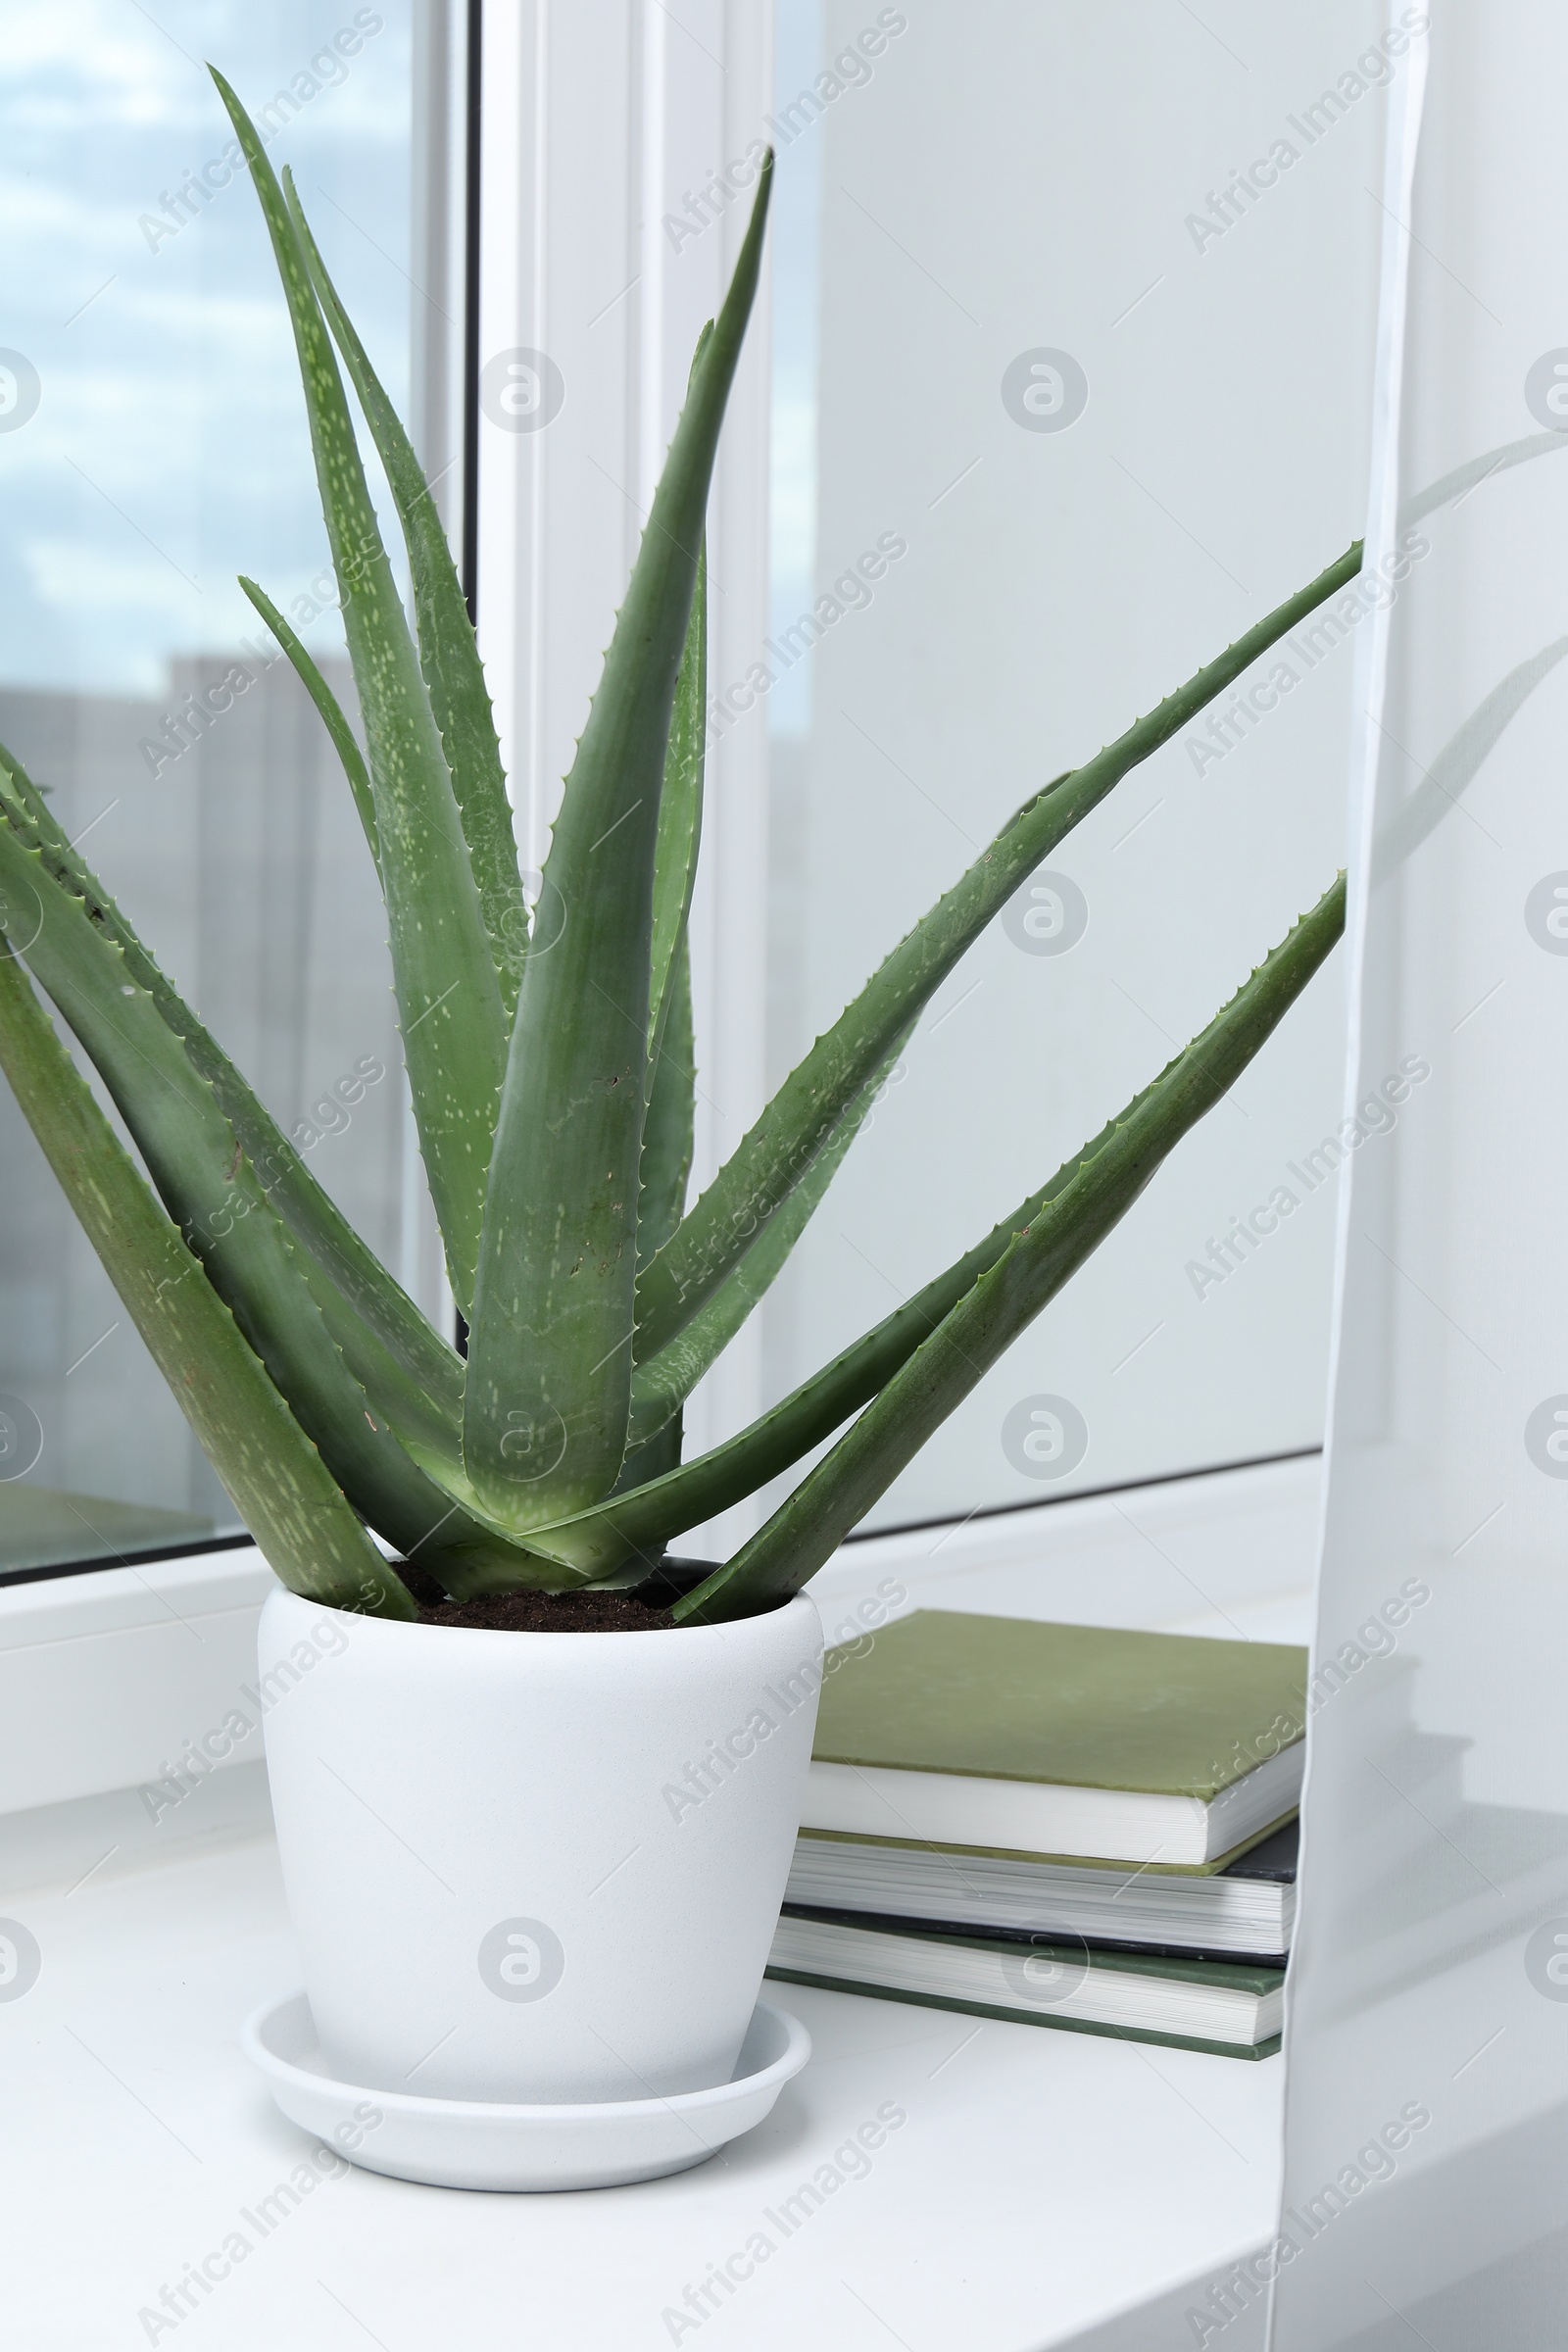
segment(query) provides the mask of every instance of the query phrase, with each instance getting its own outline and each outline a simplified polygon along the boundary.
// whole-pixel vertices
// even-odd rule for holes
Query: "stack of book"
[[[828,1654],[806,1812],[767,1972],[778,1979],[955,2010],[1250,2058],[1279,2048],[1285,1965],[1294,1927],[1297,1825],[1304,1747],[1306,1653],[1302,1648],[922,1610]]]

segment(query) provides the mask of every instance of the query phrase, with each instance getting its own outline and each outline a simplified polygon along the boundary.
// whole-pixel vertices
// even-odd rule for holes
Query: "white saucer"
[[[810,2054],[810,2036],[797,2019],[761,2000],[757,2004],[731,2082],[709,2089],[642,2101],[551,2106],[468,2102],[394,2093],[340,2082],[327,2075],[306,1994],[299,1992],[268,2000],[246,2021],[241,2049],[267,2078],[281,2112],[358,2166],[408,2180],[442,2186],[495,2190],[564,2190],[627,2184],[688,2170],[764,2120],[787,2082],[801,2071]],[[382,2118],[368,2130],[362,2118],[368,2105]]]

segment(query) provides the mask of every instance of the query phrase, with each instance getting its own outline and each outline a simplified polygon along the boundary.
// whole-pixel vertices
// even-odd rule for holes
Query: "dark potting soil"
[[[666,1607],[653,1606],[624,1592],[591,1590],[562,1593],[527,1592],[502,1595],[487,1595],[462,1602],[447,1599],[419,1605],[419,1623],[472,1629],[541,1633],[636,1632],[673,1629],[675,1622]]]

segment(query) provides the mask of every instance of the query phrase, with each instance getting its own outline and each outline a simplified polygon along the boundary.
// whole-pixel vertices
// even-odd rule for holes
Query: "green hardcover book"
[[[1251,2059],[1271,2056],[1281,2045],[1284,1974],[1280,1969],[1091,1947],[1085,1943],[997,1938],[898,1927],[847,1913],[781,1916],[765,1973],[786,1982],[1017,2022]]]
[[[1300,1647],[920,1609],[868,1639],[828,1652],[803,1828],[806,1833],[1066,1859],[1081,1858],[1214,1871],[1290,1815],[1298,1803],[1304,1748],[1306,1651]]]

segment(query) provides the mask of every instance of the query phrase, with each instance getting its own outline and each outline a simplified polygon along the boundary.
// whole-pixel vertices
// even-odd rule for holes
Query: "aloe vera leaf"
[[[61,1041],[14,956],[0,946],[0,1060],[20,1106],[124,1306],[241,1516],[275,1574],[293,1591],[327,1605],[406,1619],[416,1615],[413,1597],[370,1542],[313,1445],[139,1174]]]
[[[649,1026],[648,1098],[639,1171],[637,1252],[639,1269],[672,1235],[684,1210],[693,1148],[695,1082],[688,919],[699,847],[705,756],[706,650],[706,544],[700,549],[697,579],[677,681],[664,767],[655,858]],[[708,326],[698,344],[699,358],[712,329]]]
[[[697,572],[676,682],[664,762],[655,850],[650,972],[648,1097],[640,1160],[636,1242],[638,1269],[674,1233],[684,1209],[694,1144],[695,1068],[688,922],[700,842],[706,752],[707,607],[707,537],[699,545]],[[710,320],[699,335],[691,379],[713,332]]]
[[[661,1544],[744,1500],[834,1433],[853,1412],[872,1398],[980,1276],[1004,1254],[1016,1234],[1071,1182],[1145,1101],[1149,1088],[984,1238],[896,1310],[745,1429],[707,1453],[634,1485],[629,1479],[613,1497],[586,1513],[534,1533],[532,1544],[573,1563],[597,1581],[630,1556],[654,1557]]]
[[[768,1221],[760,1238],[690,1323],[659,1354],[634,1369],[629,1446],[640,1450],[676,1411],[696,1384],[734,1338],[781,1269],[836,1173],[906,1044],[909,1032],[905,1033],[781,1208]],[[824,1437],[844,1416],[841,1411],[818,1432]],[[642,1482],[622,1477],[621,1490]]]
[[[39,853],[24,848],[8,818],[0,818],[0,890],[14,904],[37,908],[37,930],[22,945],[28,966],[94,1061],[187,1246],[355,1507],[410,1557],[421,1554],[436,1575],[449,1548],[493,1554],[506,1548],[489,1530],[464,1516],[401,1449],[383,1406],[374,1410],[330,1339],[283,1228],[222,1111],[148,994],[133,981],[122,950],[95,927],[84,904],[49,874]]]
[[[662,1417],[641,1436],[634,1433],[628,1440],[628,1448],[612,1496],[638,1492],[680,1468],[683,1446],[683,1398],[675,1397],[664,1402]]]
[[[380,860],[372,788],[365,760],[345,713],[318,667],[289,623],[258,584],[244,575],[238,575],[238,585],[278,641],[323,721],[340,760],[379,876]]]
[[[455,1471],[461,1463],[461,1417],[417,1382],[356,1310],[319,1261],[292,1235],[285,1216],[281,1221],[294,1246],[293,1260],[349,1373],[365,1393],[369,1409],[385,1419],[404,1447],[413,1440]],[[254,1161],[250,1162],[261,1190],[275,1210],[279,1204]]]
[[[862,991],[794,1071],[637,1285],[640,1345],[649,1355],[658,1351],[693,1317],[800,1181],[869,1075],[967,949],[1032,870],[1131,768],[1143,761],[1311,611],[1354,576],[1362,557],[1357,542],[1306,588],[1289,599],[1089,762],[1058,779],[1014,812],[987,851],[897,947]]]
[[[206,1028],[168,981],[120,908],[70,844],[38,789],[12,754],[0,744],[0,805],[26,846],[40,850],[47,871],[84,902],[95,926],[124,951],[129,978],[149,994],[169,1028],[182,1041],[196,1071],[211,1087],[270,1198],[309,1258],[321,1268],[367,1328],[366,1348],[378,1341],[404,1377],[454,1434],[461,1426],[463,1363],[356,1233]]]
[[[652,1253],[674,1230],[683,1211],[694,1147],[694,1051],[688,940],[682,934],[675,949],[658,1045],[655,1049],[650,1095],[643,1135],[637,1237],[639,1253]],[[656,1414],[639,1417],[636,1400],[638,1375],[634,1366],[627,1450],[612,1492],[620,1492],[676,1468],[682,1453],[682,1398],[661,1393]]]
[[[421,667],[468,849],[508,1027],[514,1017],[528,930],[513,819],[493,713],[469,615],[441,520],[417,457],[332,283],[300,204],[290,171],[282,174],[284,197],[323,313],[349,372],[391,489],[408,555]]]
[[[699,543],[698,565],[674,693],[664,761],[656,845],[651,960],[648,1083],[651,1095],[669,1004],[668,982],[686,936],[701,836],[706,757],[708,559],[706,533]],[[688,397],[713,331],[712,319],[704,324],[695,348],[688,380]],[[638,1267],[648,1253],[639,1215]]]
[[[675,949],[661,1041],[655,1052],[650,1093],[643,1133],[637,1237],[639,1253],[652,1253],[676,1227],[684,1207],[694,1147],[694,1050],[688,943],[683,934]],[[637,1374],[634,1367],[627,1449],[613,1491],[617,1493],[676,1467],[681,1455],[681,1397],[660,1395],[658,1414],[637,1416]]]
[[[496,1135],[470,1333],[465,1410],[465,1461],[469,1479],[494,1513],[518,1531],[598,1499],[612,1488],[625,1451],[631,1375],[639,1167],[646,1099],[655,861],[663,768],[718,433],[758,278],[771,172],[764,164],[751,221],[713,332],[694,372],[553,833],[544,879],[563,906],[564,928],[548,954],[532,953],[525,963]]]
[[[341,593],[345,631],[366,731],[395,988],[416,1123],[455,1298],[468,1313],[483,1216],[485,1181],[506,1056],[506,1022],[475,878],[430,701],[375,518],[337,365],[298,236],[255,127],[223,75],[211,69],[250,167],[285,293],[297,346],[323,513]]]
[[[685,942],[701,836],[706,746],[707,638],[707,543],[701,549],[686,640],[677,676],[661,798],[656,848],[651,953],[649,1084],[652,1091],[664,1025],[670,1010],[669,983]],[[639,1228],[639,1256],[646,1254]]]
[[[694,1148],[694,1050],[689,955],[684,937],[675,952],[663,1036],[656,1059],[643,1128],[637,1240],[639,1250],[655,1251],[675,1228],[683,1211]]]
[[[449,1456],[424,1446],[415,1437],[405,1441],[405,1452],[442,1494],[455,1514],[441,1531],[439,1558],[431,1546],[418,1554],[419,1563],[437,1576],[448,1596],[457,1601],[528,1590],[555,1592],[576,1589],[595,1580],[588,1568],[540,1550],[492,1519],[460,1466],[454,1467]],[[462,1542],[448,1543],[454,1528],[461,1526],[467,1532]]]
[[[1080,1266],[1137,1200],[1176,1144],[1222,1097],[1264,1043],[1342,935],[1346,910],[1343,874],[1194,1043],[1175,1058],[1102,1151],[1010,1245],[899,1370],[854,1424],[736,1557],[675,1605],[677,1618],[710,1622],[752,1613],[799,1590],[823,1564],[933,1433]]]

